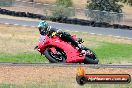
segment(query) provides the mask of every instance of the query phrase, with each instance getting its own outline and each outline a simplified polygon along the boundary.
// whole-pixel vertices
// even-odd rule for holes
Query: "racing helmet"
[[[47,22],[45,21],[41,21],[40,23],[39,21],[38,28],[40,28],[47,29],[49,26]]]

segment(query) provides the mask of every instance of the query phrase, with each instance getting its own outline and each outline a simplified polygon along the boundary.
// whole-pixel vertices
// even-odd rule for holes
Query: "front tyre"
[[[62,52],[64,51],[58,48],[56,48],[57,52],[55,55],[53,52],[49,49],[51,48],[46,48],[46,50],[44,52],[45,57],[50,61],[48,62],[55,63],[66,63],[66,57],[64,52]]]

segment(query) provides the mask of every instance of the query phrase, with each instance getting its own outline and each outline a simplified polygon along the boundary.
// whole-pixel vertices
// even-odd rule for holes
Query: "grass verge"
[[[82,86],[81,86],[77,84],[72,85],[68,84],[60,83],[44,84],[39,84],[33,83],[35,84],[32,83],[30,84],[23,85],[9,84],[0,84],[0,88],[96,88],[94,87],[99,88],[109,88],[107,87],[114,88],[131,88],[132,86],[131,84],[86,84]]]
[[[24,17],[18,17],[7,15],[0,14],[0,18],[4,18],[8,19],[6,18],[11,19],[19,20],[30,21],[39,21],[41,20],[35,19]]]
[[[9,54],[1,53],[0,56],[0,62],[20,62],[33,63],[43,63],[46,61],[46,57],[45,59],[43,55],[42,57],[39,53],[25,53],[13,54]]]
[[[125,44],[111,43],[104,43],[104,45],[100,47],[93,49],[94,51],[95,49],[95,52],[100,60],[101,65],[102,64],[106,64],[106,63],[110,64],[115,63],[121,63],[119,64],[124,63],[132,63],[131,59],[132,61],[132,53],[131,55],[132,49],[132,45],[130,44]]]

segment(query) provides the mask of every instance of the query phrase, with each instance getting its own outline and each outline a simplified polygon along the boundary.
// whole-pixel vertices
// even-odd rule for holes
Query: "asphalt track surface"
[[[106,64],[108,65],[100,64],[95,64],[97,65],[89,64],[76,64],[68,63],[62,64],[56,63],[58,64],[54,63],[50,64],[52,63],[12,63],[8,62],[10,63],[7,62],[3,63],[5,62],[2,63],[1,61],[0,66],[41,66],[52,67],[56,66],[54,67],[81,67],[79,66],[83,67],[94,68],[98,69],[101,68],[132,68],[132,64]]]
[[[64,30],[68,30],[82,32],[87,32],[91,34],[105,35],[117,37],[122,38],[132,39],[132,30],[115,29],[109,28],[92,27],[88,26],[83,26],[70,24],[58,23],[53,22],[49,22],[49,24],[53,27],[58,28]],[[0,18],[0,23],[9,24],[19,25],[28,26],[37,27],[38,23],[38,21],[30,21],[18,20],[12,19]]]
[[[86,26],[74,25],[70,24],[58,23],[50,22],[49,24],[53,27],[58,28],[64,30],[78,31],[83,32],[87,32],[92,34],[107,35],[111,36],[120,37],[131,39],[132,39],[132,31],[130,30],[115,29],[109,28],[102,28],[94,27]],[[132,68],[132,64],[126,64],[122,65],[118,64],[111,64],[105,65],[101,64],[95,65],[88,65],[80,64],[82,65],[76,64],[58,64],[42,63],[16,63],[0,62],[0,66],[5,66],[3,65],[10,66],[50,66],[51,68],[51,66],[55,67],[53,66],[64,67],[76,67],[80,66],[92,68],[98,68],[96,69],[101,68]],[[28,26],[37,27],[38,23],[39,22],[33,21],[28,21],[20,20],[10,19],[0,18],[0,23],[5,24],[10,24],[17,25]]]

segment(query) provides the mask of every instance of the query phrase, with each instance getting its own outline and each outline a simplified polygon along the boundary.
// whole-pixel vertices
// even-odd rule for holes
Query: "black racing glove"
[[[56,32],[58,33],[56,34],[60,34],[58,35],[63,34],[63,31],[60,29],[58,29]]]

